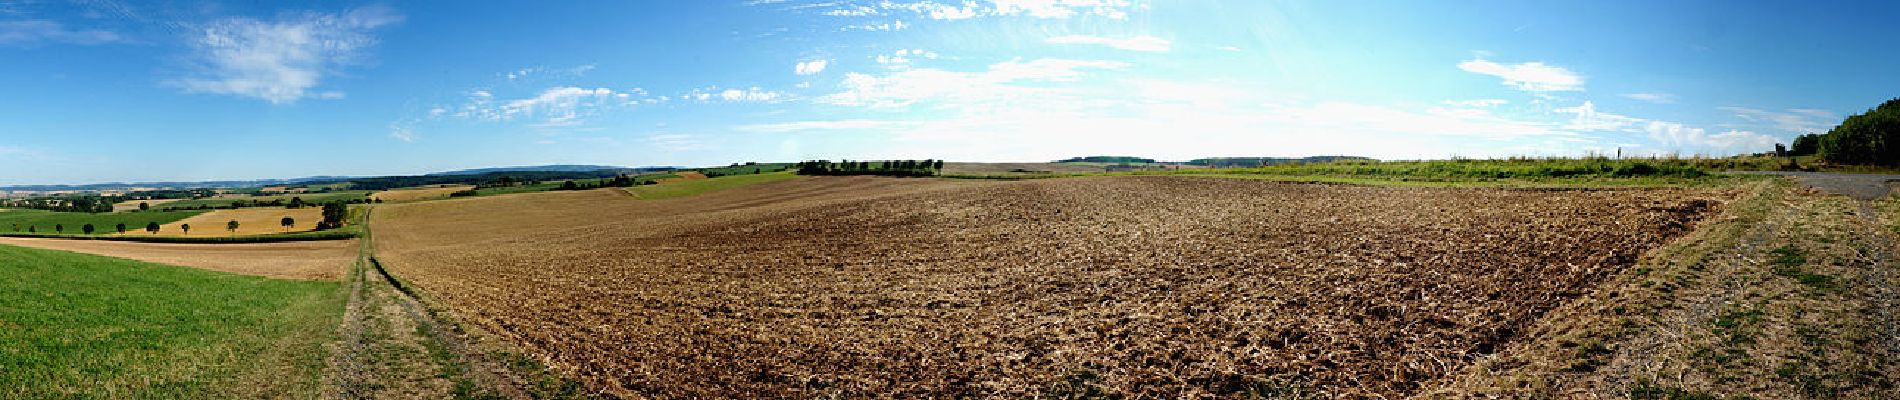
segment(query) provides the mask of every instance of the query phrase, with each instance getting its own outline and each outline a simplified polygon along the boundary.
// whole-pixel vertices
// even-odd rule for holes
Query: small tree
[[[302,208],[305,204],[303,200],[299,197],[294,197],[288,202],[287,208],[294,209]]]
[[[149,222],[145,227],[146,231],[151,234],[155,234],[159,232],[161,226],[155,222]]]
[[[280,221],[280,225],[287,231],[295,226],[295,221],[293,217],[285,216]]]
[[[55,228],[56,233],[63,233],[63,224],[57,224],[56,223]]]
[[[88,235],[94,233],[95,229],[94,225],[90,224],[83,224],[82,229],[83,233],[88,234]]]
[[[188,235],[191,228],[190,224],[182,224],[181,227],[182,232],[183,230],[183,234]]]
[[[139,211],[147,211],[150,209],[150,205],[148,203],[144,202],[139,202],[138,207]]]
[[[116,232],[122,234],[127,230],[127,226],[123,223],[117,223],[115,227]]]
[[[227,231],[234,233],[240,226],[240,223],[236,220],[231,220],[226,223]]]

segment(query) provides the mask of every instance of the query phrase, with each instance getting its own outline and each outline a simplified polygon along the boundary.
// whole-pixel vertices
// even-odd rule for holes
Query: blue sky
[[[1035,161],[1096,154],[1127,154],[1179,160],[1207,156],[1360,155],[1392,159],[1605,153],[1722,155],[1764,150],[1801,132],[1824,131],[1844,117],[1900,94],[1900,54],[1859,48],[1900,34],[1889,20],[1900,12],[1892,2],[1807,4],[1740,2],[1468,1],[1464,2],[1028,0],[823,0],[543,2],[73,2],[0,0],[0,185],[419,173],[471,167],[565,163],[629,165],[707,165],[756,160],[931,158],[977,161]]]

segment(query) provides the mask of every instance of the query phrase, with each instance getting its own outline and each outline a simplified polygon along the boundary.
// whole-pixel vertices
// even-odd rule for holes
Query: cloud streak
[[[1047,43],[1056,44],[1067,44],[1100,45],[1122,50],[1144,52],[1165,53],[1171,50],[1171,41],[1153,36],[1138,36],[1119,38],[1079,35],[1054,36],[1046,40]]]
[[[1501,78],[1504,85],[1528,92],[1583,91],[1584,78],[1580,75],[1561,67],[1554,66],[1539,62],[1529,62],[1517,64],[1503,64],[1481,59],[1473,59],[1458,64],[1458,68],[1464,71]]]
[[[21,20],[19,21],[0,21],[0,45],[30,45],[46,42],[53,42],[86,45],[94,45],[121,42],[125,39],[114,32],[92,29],[69,29],[57,21],[43,20]]]

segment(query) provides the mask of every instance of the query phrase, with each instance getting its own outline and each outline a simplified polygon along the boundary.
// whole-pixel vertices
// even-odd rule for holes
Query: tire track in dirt
[[[485,358],[467,339],[468,334],[455,324],[442,321],[402,282],[389,274],[376,262],[366,226],[357,262],[349,273],[350,294],[343,323],[338,327],[341,340],[332,358],[333,374],[323,395],[328,399],[441,398],[532,398],[522,388],[522,382],[498,362]]]

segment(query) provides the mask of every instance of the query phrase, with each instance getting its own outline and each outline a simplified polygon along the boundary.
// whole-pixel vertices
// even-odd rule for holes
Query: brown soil
[[[1014,397],[1104,394],[1161,397],[1315,394],[1325,397],[1393,397],[1411,394],[1500,349],[1546,312],[1583,294],[1718,209],[1733,193],[1687,189],[1563,191],[1353,187],[1188,177],[1117,177],[1008,182],[981,182],[853,177],[774,182],[679,199],[634,202],[609,191],[568,192],[406,204],[385,208],[373,217],[378,252],[392,272],[473,323],[511,339],[597,389],[624,396],[691,397]]]

